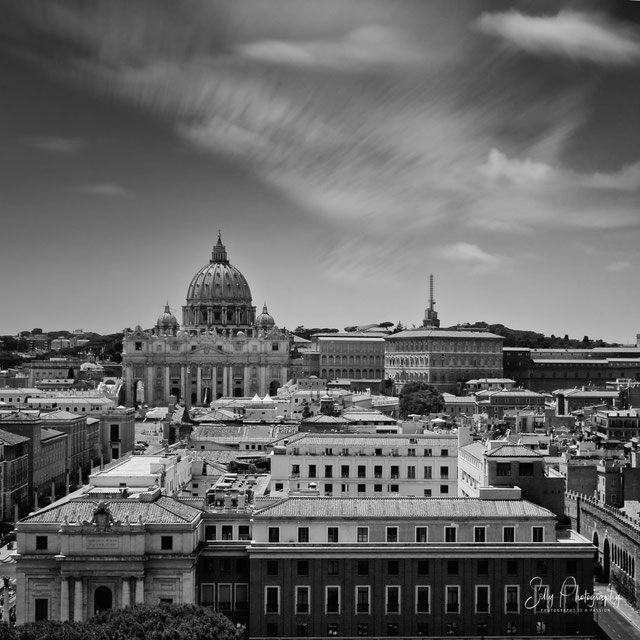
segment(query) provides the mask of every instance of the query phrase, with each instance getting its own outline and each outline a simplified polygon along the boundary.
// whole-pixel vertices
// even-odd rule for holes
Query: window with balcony
[[[480,527],[474,527],[474,542],[479,543],[485,543],[486,541],[486,527],[482,526]]]
[[[422,526],[416,527],[415,532],[415,536],[416,542],[421,543],[426,543],[428,540],[428,531],[427,527]]]
[[[295,610],[296,614],[308,614],[310,610],[310,586],[296,586],[295,591]]]
[[[393,585],[387,585],[385,589],[386,593],[385,603],[385,610],[387,614],[400,614],[400,587]]]
[[[504,587],[505,591],[505,613],[519,613],[520,608],[519,601],[519,585],[508,585]]]
[[[265,614],[279,614],[280,610],[280,590],[279,586],[265,586]]]
[[[356,614],[370,614],[370,586],[356,586]]]
[[[415,607],[415,613],[420,614],[426,614],[430,613],[430,587],[426,585],[420,585],[416,586]]]
[[[327,614],[340,614],[340,586],[327,586],[325,593],[325,609]]]
[[[460,586],[456,585],[451,586],[445,586],[445,600],[446,604],[445,609],[446,613],[460,613]]]
[[[476,585],[475,590],[475,609],[476,613],[489,613],[490,609],[490,587],[487,585]]]
[[[398,527],[386,527],[386,541],[392,543],[398,542]]]
[[[507,543],[511,543],[515,542],[515,527],[509,526],[507,527],[503,527],[503,542]]]
[[[453,526],[445,526],[444,530],[444,534],[445,542],[451,543],[455,543],[457,539],[457,527]]]
[[[357,530],[357,542],[362,543],[368,543],[369,541],[369,531],[368,527],[358,527]]]

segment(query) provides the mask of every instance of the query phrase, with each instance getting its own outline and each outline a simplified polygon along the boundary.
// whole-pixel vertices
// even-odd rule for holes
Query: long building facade
[[[123,374],[127,404],[165,405],[177,400],[190,404],[207,404],[220,397],[239,397],[273,395],[287,381],[290,350],[290,340],[275,324],[265,305],[262,313],[256,316],[248,283],[239,270],[229,263],[225,246],[219,236],[209,262],[196,272],[188,287],[181,326],[167,304],[152,330],[144,330],[139,326],[125,331],[123,341]]]

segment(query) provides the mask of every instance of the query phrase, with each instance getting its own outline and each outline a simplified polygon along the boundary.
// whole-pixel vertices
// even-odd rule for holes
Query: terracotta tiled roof
[[[124,499],[118,500],[106,500],[107,505],[115,521],[124,521],[127,515],[132,524],[138,523],[140,516],[144,524],[187,524],[195,521],[197,517],[201,514],[200,510],[168,497],[161,497],[153,502],[142,502]],[[62,523],[66,517],[70,523],[76,522],[91,521],[98,501],[81,498],[66,502],[58,506],[52,505],[21,520],[21,523],[55,524]]]
[[[463,517],[492,518],[520,518],[537,517],[544,518],[555,517],[553,513],[546,509],[524,500],[485,500],[470,498],[410,498],[400,497],[378,498],[330,498],[329,497],[291,497],[259,510],[254,514],[254,518],[304,517],[385,518],[393,519],[402,518],[425,518],[454,519]]]
[[[533,457],[537,458],[544,457],[540,453],[522,445],[514,445],[510,443],[506,443],[491,450],[486,451],[486,457]]]

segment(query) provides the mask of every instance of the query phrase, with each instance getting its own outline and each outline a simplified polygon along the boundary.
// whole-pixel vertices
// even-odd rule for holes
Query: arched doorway
[[[281,385],[279,381],[277,380],[272,380],[269,386],[269,393],[270,397],[274,397],[277,396],[277,392]]]
[[[592,542],[595,548],[594,553],[594,579],[597,581],[602,581],[602,568],[600,564],[600,556],[599,541],[599,537],[596,531],[593,532]]]
[[[608,539],[605,539],[604,543],[603,556],[603,582],[609,582],[610,578],[610,548]]]
[[[94,597],[94,609],[96,614],[99,612],[108,610],[112,608],[112,602],[113,598],[111,589],[105,586],[100,586],[95,590]]]

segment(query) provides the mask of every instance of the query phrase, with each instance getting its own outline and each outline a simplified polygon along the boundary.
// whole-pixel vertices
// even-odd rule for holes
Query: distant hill
[[[617,343],[609,343],[599,339],[593,340],[585,335],[581,340],[571,338],[567,335],[561,337],[553,335],[549,336],[534,331],[513,329],[506,327],[502,324],[489,324],[484,321],[448,327],[453,330],[460,328],[483,329],[495,334],[500,335],[505,338],[503,347],[549,348],[568,349],[573,348],[586,349],[600,347],[610,347],[621,346]]]

